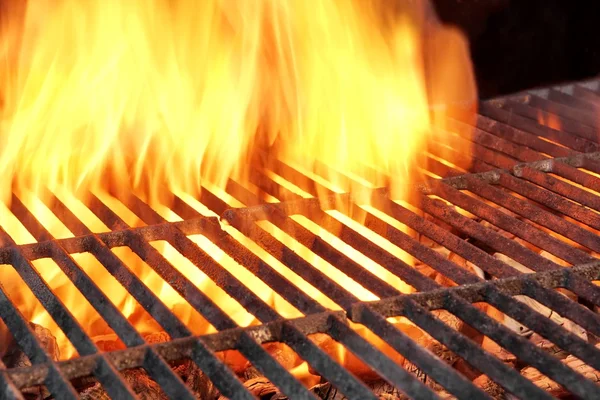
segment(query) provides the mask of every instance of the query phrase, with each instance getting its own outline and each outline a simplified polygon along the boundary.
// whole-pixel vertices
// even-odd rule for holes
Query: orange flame
[[[561,123],[560,119],[557,115],[541,111],[538,111],[538,123],[540,124],[548,127],[555,130],[561,130]]]
[[[120,2],[115,0],[80,3],[74,0],[28,1],[23,12],[4,24],[2,48],[5,61],[2,71],[3,84],[2,143],[0,170],[3,174],[2,194],[6,197],[14,186],[36,189],[43,184],[52,188],[105,188],[107,184],[155,193],[163,187],[196,194],[203,179],[222,185],[230,177],[245,174],[248,151],[257,143],[268,146],[277,140],[280,153],[309,164],[316,160],[352,172],[364,172],[362,165],[375,166],[402,183],[406,178],[406,171],[420,153],[432,127],[429,104],[437,116],[449,106],[474,101],[475,93],[465,41],[455,30],[433,26],[431,11],[421,4],[404,4],[393,11],[385,1],[345,1],[321,0],[312,4],[299,0],[278,1],[162,0]]]
[[[55,238],[74,235],[42,204],[48,187],[95,233],[109,229],[84,207],[85,193],[93,192],[131,226],[141,225],[137,217],[107,191],[135,192],[149,202],[169,222],[180,218],[158,201],[158,194],[168,189],[205,213],[196,199],[203,184],[221,188],[232,178],[245,182],[256,153],[263,150],[312,174],[325,165],[342,173],[319,177],[338,191],[356,192],[362,187],[390,186],[394,198],[402,199],[428,140],[438,139],[448,115],[463,119],[472,112],[476,96],[467,43],[457,30],[441,26],[425,2],[349,1],[321,0],[238,0],[56,1],[15,2],[2,24],[0,83],[2,98],[0,134],[0,195],[4,201],[0,224],[19,244],[35,241],[6,207],[14,191]],[[126,248],[117,248],[113,252],[198,335],[214,329],[143,261]],[[34,266],[91,335],[109,335],[113,333],[51,259],[36,260]],[[149,331],[161,328],[89,253],[73,256],[137,329]],[[157,242],[152,245],[242,326],[255,323],[254,317],[167,243]],[[285,317],[301,316],[300,312],[203,236],[190,238]],[[2,283],[28,319],[60,332],[31,293],[20,292],[23,284],[12,270],[1,275]],[[267,223],[262,227],[364,300],[377,299],[373,294]],[[325,239],[388,283],[405,292],[413,290],[387,270],[332,236]],[[287,278],[327,307],[336,307],[330,299],[289,271]],[[286,268],[234,229],[224,228],[279,271]],[[409,257],[385,240],[359,225],[352,227],[405,261]],[[76,354],[64,336],[57,333],[63,359]],[[295,220],[321,237],[326,232],[303,217]],[[346,225],[353,223],[339,213],[331,213]]]

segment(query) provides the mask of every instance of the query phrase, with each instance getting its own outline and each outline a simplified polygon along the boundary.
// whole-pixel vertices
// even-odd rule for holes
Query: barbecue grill
[[[91,375],[112,398],[138,398],[121,371],[141,366],[170,398],[192,399],[196,396],[171,366],[176,360],[190,359],[225,398],[254,398],[237,376],[216,353],[237,349],[257,371],[278,388],[278,398],[304,399],[319,397],[363,399],[377,399],[371,387],[353,375],[310,339],[309,334],[327,334],[374,370],[388,384],[408,397],[431,399],[450,396],[467,399],[491,398],[492,394],[393,325],[388,318],[404,316],[493,383],[518,398],[553,398],[547,390],[442,320],[436,312],[444,309],[571,393],[582,398],[599,398],[600,349],[595,346],[595,337],[600,335],[600,288],[591,281],[600,280],[600,261],[592,255],[600,252],[600,197],[587,188],[600,193],[600,165],[598,104],[600,99],[600,80],[527,92],[481,103],[472,135],[462,136],[468,129],[466,122],[448,121],[448,130],[453,132],[452,164],[431,157],[427,170],[444,179],[432,179],[414,188],[413,207],[391,201],[385,188],[371,190],[372,205],[419,234],[408,234],[374,212],[358,208],[350,195],[330,192],[328,198],[315,198],[329,189],[291,166],[276,160],[267,164],[274,174],[293,182],[314,198],[297,195],[258,169],[251,176],[252,183],[264,193],[287,201],[268,203],[239,183],[230,181],[225,191],[246,206],[234,208],[221,196],[206,188],[199,199],[214,215],[201,214],[176,195],[170,207],[182,220],[170,223],[137,196],[123,196],[119,199],[147,225],[132,228],[96,196],[86,205],[112,231],[93,233],[64,203],[50,194],[47,206],[75,236],[56,240],[17,196],[12,199],[11,210],[37,242],[19,245],[1,228],[0,261],[13,267],[73,345],[80,356],[64,361],[55,361],[5,291],[0,289],[0,315],[31,365],[12,369],[0,364],[1,396],[22,400],[24,389],[43,384],[56,399],[80,398],[72,382]],[[51,257],[124,343],[127,349],[101,352],[33,266],[33,260]],[[93,254],[159,324],[172,340],[149,344],[70,255],[85,252]],[[110,249],[127,245],[217,329],[217,333],[195,337],[162,301]],[[176,269],[149,242],[160,240],[169,243],[260,321],[260,325],[241,328],[204,293]],[[201,233],[305,315],[299,319],[285,319],[187,236]],[[379,301],[363,302],[256,223],[266,219],[377,296]],[[291,215],[303,215],[382,266],[416,289],[416,293],[406,295],[294,220]],[[338,208],[357,220],[457,285],[445,287],[324,211]],[[228,223],[336,303],[341,310],[328,310],[221,228]],[[327,393],[307,389],[261,346],[270,342],[286,343],[327,382]],[[560,360],[531,341],[527,336],[496,320],[475,306],[486,302],[569,355]],[[413,364],[418,373],[405,369],[354,331],[348,321],[365,326]],[[585,330],[584,338],[514,296],[527,296]],[[477,275],[458,265],[420,237],[435,243],[481,269]],[[560,119],[561,129],[553,129],[538,122],[540,115]],[[473,148],[473,161],[462,157],[466,146]],[[526,273],[515,267],[514,261],[532,270]],[[436,382],[440,390],[426,383],[424,375]],[[532,245],[562,260],[541,255]],[[564,296],[557,288],[567,289],[573,296]],[[433,155],[442,150],[434,146],[428,150]],[[498,252],[514,262],[492,254]]]

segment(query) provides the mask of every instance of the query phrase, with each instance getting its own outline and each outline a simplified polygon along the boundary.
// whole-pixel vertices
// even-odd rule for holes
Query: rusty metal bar
[[[143,340],[141,336],[123,316],[100,289],[76,263],[68,253],[54,242],[52,248],[52,258],[78,289],[84,293],[86,298],[105,320],[126,345],[135,346],[142,344]],[[85,355],[97,353],[96,347],[74,318],[57,297],[51,302],[46,303],[42,298],[38,297],[42,303],[47,309],[80,354]],[[193,395],[176,374],[155,354],[149,353],[145,367],[153,378],[161,378],[165,392],[172,396],[178,396],[188,399],[194,399]],[[96,371],[96,376],[110,394],[127,393],[133,398],[131,390],[127,384],[102,357]],[[11,210],[25,221],[28,221],[26,226],[35,238],[48,238],[53,239],[49,232],[39,224],[34,223],[35,217],[18,198],[14,197],[11,204]],[[42,283],[47,290],[42,290],[38,296],[54,296],[45,283]],[[60,312],[55,315],[51,312],[56,306]],[[33,273],[33,266],[29,263],[30,269]],[[58,199],[54,199],[54,203],[58,205]],[[35,271],[35,275],[39,278],[39,274]]]
[[[513,393],[525,396],[535,396],[541,398],[552,398],[523,377],[516,371],[512,371],[498,360],[489,354],[457,332],[451,329],[431,315],[422,307],[404,296],[403,313],[422,329],[427,332],[475,367],[495,378],[496,381]],[[351,318],[368,326],[381,336],[397,346],[401,344],[388,338],[394,329],[382,316],[377,313],[368,305],[361,304],[354,308]],[[442,384],[447,382],[438,382]]]
[[[556,130],[539,124],[535,121],[502,108],[502,103],[497,103],[492,101],[480,103],[480,107],[479,112],[483,115],[513,126],[518,129],[546,138],[552,141],[572,149],[577,152],[588,153],[598,151],[600,147],[597,143],[591,141],[586,138],[560,130]]]
[[[434,282],[420,274],[401,260],[375,245],[364,237],[321,210],[317,199],[307,199],[295,202],[296,207],[286,210],[287,215],[299,213],[312,220],[320,226],[335,234],[341,239],[373,260],[384,266],[407,283],[419,290],[430,290]],[[353,204],[346,207],[348,216],[358,222],[363,220],[365,226],[374,232],[396,244],[406,252],[458,283],[464,284],[477,282],[478,278],[440,255],[433,250],[421,244],[405,233],[385,222],[371,213]],[[328,190],[317,182],[304,177],[303,181],[307,182],[306,189],[314,191],[317,186],[322,194]],[[288,168],[286,176],[292,173]],[[279,165],[279,169],[283,170],[283,165]],[[264,180],[270,179],[263,175]],[[271,193],[274,197],[277,193]]]
[[[552,157],[565,157],[573,155],[578,153],[552,142],[544,140],[534,134],[518,128],[502,121],[495,120],[482,115],[477,115],[476,127],[480,129],[494,134],[522,146],[528,147],[542,154],[546,154]],[[540,159],[546,158],[542,155]]]
[[[32,364],[32,368],[39,368],[40,365],[45,365],[47,369],[46,374],[38,384],[45,384],[51,393],[58,398],[73,399],[77,399],[78,397],[73,387],[59,367],[51,358],[40,344],[28,322],[14,305],[6,294],[3,288],[0,287],[0,316],[9,329],[20,348],[27,356]],[[9,385],[4,388],[9,391],[8,396],[13,390],[13,386]],[[9,380],[16,386],[14,378],[10,376],[10,370],[8,370]]]
[[[597,106],[600,102],[600,94],[598,90],[591,90],[590,88],[577,84],[573,85],[573,95],[577,97],[577,98],[581,98],[592,103]]]
[[[25,400],[23,395],[14,384],[8,375],[6,371],[6,365],[0,360],[0,387],[4,388],[0,396],[8,400]]]
[[[531,107],[543,110],[554,115],[563,117],[569,119],[564,121],[560,121],[562,127],[568,127],[571,123],[579,121],[591,127],[598,128],[599,121],[593,110],[591,110],[585,107],[577,108],[573,107],[573,103],[567,104],[561,104],[539,96],[533,95],[528,95],[526,101]],[[597,135],[590,135],[588,138],[593,141],[597,141]]]
[[[379,297],[387,297],[400,294],[398,290],[394,288],[374,275],[344,254],[297,222],[274,210],[270,215],[269,220],[282,230],[292,236],[300,243],[307,247],[316,254],[349,276]],[[235,182],[231,182],[230,187],[234,196],[245,203],[256,204],[256,197]],[[269,193],[273,193],[268,187],[260,186]],[[269,180],[270,183],[276,185],[274,181]]]
[[[527,166],[516,168],[513,172],[514,175],[538,185],[595,210],[600,211],[600,198],[589,192],[557,178],[547,173],[544,173]],[[562,163],[557,162],[553,164],[551,172],[558,174],[572,180],[574,182],[581,184],[587,184],[584,186],[592,189],[597,178],[593,177]]]
[[[527,134],[518,135],[518,132],[513,132],[512,136],[506,134],[502,135],[502,130],[488,128],[491,133],[479,127],[483,122],[482,120],[474,127],[454,119],[449,119],[446,126],[451,130],[468,137],[470,136],[473,141],[482,145],[491,150],[504,153],[516,160],[523,162],[532,162],[547,158],[542,152],[533,150],[518,142],[521,137],[527,137]],[[492,163],[498,167],[502,168],[502,164],[494,161],[494,157],[485,157],[485,155],[473,148],[472,155],[474,157],[481,158],[484,162]],[[522,138],[521,142],[528,142]]]
[[[437,195],[466,210],[492,223],[496,226],[521,238],[573,264],[580,264],[592,261],[592,257],[580,250],[576,249],[531,225],[505,214],[497,209],[459,191],[443,183],[441,183],[432,189],[432,193]],[[517,198],[492,186],[478,179],[471,177],[466,177],[467,189],[478,195],[527,218],[536,223],[554,230],[560,234],[595,250],[600,250],[600,242],[596,235],[534,206],[530,203]]]
[[[131,248],[145,261],[203,316],[212,324],[220,330],[235,328],[236,324],[203,293],[187,279],[180,274],[156,249],[138,235],[133,235],[130,244]],[[296,398],[312,398],[303,386],[286,370],[274,361],[263,348],[244,334],[240,339],[245,345],[238,347],[241,352],[250,359],[255,361],[257,368],[263,372],[287,394]],[[76,235],[88,235],[92,233],[79,221],[73,213],[55,198],[51,208]],[[150,356],[158,362],[163,373],[151,375],[159,377],[164,381],[165,376],[173,373],[167,364],[161,363],[158,355],[151,352]],[[117,315],[108,317],[102,316],[110,323],[123,317],[115,308]],[[133,343],[123,340],[128,347],[140,345],[144,341],[139,338],[141,342]],[[231,387],[234,391],[240,387]],[[104,302],[111,304],[105,298]],[[121,331],[113,328],[117,333]],[[162,386],[168,383],[164,382],[160,385]],[[139,335],[134,330],[134,334]]]
[[[592,112],[596,110],[596,106],[591,102],[587,100],[583,97],[576,97],[567,93],[564,91],[554,89],[550,89],[548,95],[548,99],[554,102],[562,104],[573,107],[579,109],[584,109]]]
[[[597,142],[597,135],[595,132],[595,126],[596,122],[593,115],[556,104],[550,104],[550,102],[542,103],[544,100],[538,100],[536,105],[518,102],[508,99],[508,100],[495,102],[503,105],[502,108],[526,117],[541,124],[540,119],[547,119],[548,126],[551,121],[557,125],[548,128],[568,132],[583,138],[592,142]]]
[[[600,229],[599,202],[600,184],[600,160],[597,126],[594,113],[599,92],[576,84],[569,89],[483,102],[474,127],[458,121],[448,121],[449,138],[473,150],[473,160],[437,142],[428,148],[425,169],[446,179],[417,187],[406,208],[388,198],[386,189],[370,189],[372,206],[499,279],[486,282],[359,205],[350,194],[336,194],[280,161],[266,167],[313,195],[328,193],[329,197],[304,199],[256,169],[250,179],[261,191],[288,202],[266,205],[251,191],[231,180],[226,190],[247,206],[236,210],[206,189],[198,200],[339,305],[347,312],[329,312],[226,232],[217,218],[202,216],[177,196],[169,207],[185,220],[169,223],[135,195],[118,198],[148,226],[131,228],[94,195],[87,205],[112,231],[94,234],[64,204],[47,192],[48,206],[75,236],[56,240],[16,196],[10,209],[39,242],[17,246],[3,230],[0,261],[13,266],[81,354],[81,358],[55,363],[44,353],[31,329],[4,292],[0,289],[0,315],[32,362],[32,367],[5,370],[0,363],[0,380],[7,398],[23,398],[17,389],[44,383],[56,398],[78,398],[68,380],[94,374],[112,397],[136,398],[117,371],[133,367],[145,367],[170,397],[191,398],[192,394],[166,362],[190,357],[228,397],[251,398],[239,380],[218,358],[214,352],[236,349],[291,398],[315,398],[260,345],[274,341],[285,343],[349,398],[374,398],[370,390],[308,338],[308,333],[326,333],[375,370],[383,379],[413,397],[438,398],[437,394],[347,326],[346,317],[361,322],[458,398],[487,398],[484,392],[387,322],[386,317],[405,316],[465,361],[520,398],[547,398],[547,394],[430,313],[433,309],[446,309],[579,397],[600,398],[600,388],[477,309],[472,303],[484,301],[490,304],[596,369],[600,369],[600,350],[514,299],[514,295],[527,295],[595,335],[600,335],[600,316],[553,290],[564,287],[592,304],[600,307],[600,289],[589,281],[600,279],[600,261],[542,230],[541,226],[600,254],[600,240],[592,229]],[[45,256],[53,259],[128,347],[124,351],[102,354],[30,263]],[[148,345],[70,255],[77,252],[91,252],[173,338],[172,342]],[[220,332],[194,338],[187,327],[110,250],[121,245],[130,247]],[[156,240],[166,240],[265,325],[242,329],[149,243]],[[306,316],[296,320],[283,320],[276,311],[186,236],[194,234],[204,235]],[[294,252],[255,222],[265,219],[382,299],[376,302],[365,303]],[[292,218],[293,213],[303,215],[423,293],[405,295]],[[335,208],[460,285],[445,289],[327,212]],[[457,212],[455,205],[576,266],[567,269]],[[463,238],[468,236],[537,272],[525,275]],[[540,115],[561,118],[562,130],[549,128],[536,122]],[[554,210],[588,226],[590,230],[550,212]],[[430,221],[430,216],[454,228],[451,232]],[[457,158],[448,160],[454,167],[438,160],[446,155]],[[505,214],[505,208],[528,221]],[[428,197],[435,194],[452,204]],[[462,175],[467,170],[483,173]],[[427,215],[412,211],[412,205]]]
[[[568,200],[564,197],[556,194],[546,189],[541,188],[524,180],[519,179],[507,173],[500,173],[497,184],[520,195],[528,198],[548,208],[555,210],[580,222],[594,229],[600,229],[600,216],[587,208]]]
[[[168,230],[166,240],[218,284],[223,284],[222,288],[229,292],[233,290],[238,291],[231,295],[262,322],[273,321],[281,318],[279,315],[231,274],[216,264],[194,243],[188,238],[175,225],[165,224]],[[287,344],[329,381],[350,397],[374,398],[372,392],[363,384],[350,375],[346,370],[303,335],[299,334],[295,327],[288,327],[289,337],[282,340]],[[130,196],[129,198],[120,200],[145,222],[159,224],[164,222],[163,218],[135,196]],[[213,278],[216,270],[225,277],[225,281]],[[390,360],[382,353],[377,351],[379,357]],[[355,341],[365,341],[356,335]],[[398,370],[394,370],[398,374],[405,374]]]
[[[547,326],[537,327],[547,335],[549,335],[554,338],[556,342],[583,357],[585,357],[589,360],[593,360],[593,357],[588,357],[589,352],[593,353],[597,352],[594,348],[588,345],[573,335],[570,335],[565,331],[558,327],[554,330]],[[501,294],[497,294],[501,301],[494,301],[493,304],[502,308],[506,312],[522,321],[522,315],[516,315],[515,310],[523,311],[519,303]],[[588,257],[583,252],[580,261],[590,261],[592,257]],[[538,319],[533,318],[536,322],[540,323],[544,321],[540,315]],[[578,380],[579,378],[574,375],[569,379]],[[591,390],[590,385],[585,390]],[[570,341],[565,341],[567,336]],[[552,300],[556,300],[554,296]],[[585,348],[581,348],[582,344]],[[562,245],[562,243],[558,242],[557,243]]]

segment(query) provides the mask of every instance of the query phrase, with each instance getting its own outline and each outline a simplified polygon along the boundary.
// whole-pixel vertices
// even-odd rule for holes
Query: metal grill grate
[[[486,302],[596,370],[600,370],[600,349],[512,296],[526,295],[585,329],[589,338],[600,335],[600,317],[593,308],[600,305],[600,288],[591,282],[600,279],[600,261],[593,256],[600,251],[600,197],[585,188],[600,192],[600,154],[598,140],[600,91],[598,81],[527,93],[481,104],[474,134],[468,139],[461,136],[467,125],[452,120],[447,128],[455,133],[453,150],[432,146],[431,155],[452,153],[452,165],[431,157],[428,171],[447,178],[416,187],[412,206],[392,202],[384,189],[371,190],[373,206],[418,233],[482,269],[490,280],[486,281],[374,212],[357,207],[349,195],[332,193],[327,199],[303,198],[280,185],[272,176],[257,170],[250,180],[266,194],[289,201],[267,204],[244,186],[230,181],[226,191],[246,207],[233,209],[225,199],[205,188],[199,201],[342,308],[338,311],[328,310],[221,228],[218,218],[203,215],[177,196],[170,208],[183,220],[170,223],[136,196],[119,199],[147,225],[133,228],[98,198],[92,196],[88,208],[112,231],[93,233],[65,204],[50,194],[47,206],[75,236],[56,240],[17,196],[12,199],[11,211],[38,242],[18,245],[1,229],[0,263],[12,265],[79,353],[78,358],[57,362],[44,350],[31,327],[4,290],[0,290],[0,315],[32,366],[8,369],[0,364],[3,397],[21,399],[21,389],[43,384],[56,399],[78,398],[72,379],[93,375],[112,398],[137,398],[132,388],[119,371],[142,366],[170,398],[196,398],[168,363],[184,358],[192,359],[226,398],[253,398],[239,379],[215,353],[234,348],[291,399],[316,398],[260,345],[271,342],[284,342],[347,398],[376,399],[374,392],[307,337],[315,333],[327,334],[368,365],[384,380],[412,398],[437,398],[449,394],[459,398],[489,398],[489,394],[394,326],[387,318],[404,316],[458,356],[518,398],[551,398],[550,394],[438,318],[432,310],[446,310],[580,398],[600,398],[599,385],[477,308],[476,303]],[[40,258],[52,258],[128,348],[103,354],[31,263]],[[111,302],[110,297],[84,271],[70,254],[91,252],[173,339],[163,343],[147,344],[142,336]],[[220,332],[196,337],[111,249],[127,245]],[[149,243],[160,240],[168,242],[259,321],[261,325],[242,328]],[[201,233],[306,316],[296,319],[283,319],[272,307],[188,237]],[[382,300],[362,303],[357,296],[292,250],[256,222],[266,219]],[[407,296],[292,218],[292,214],[304,216],[414,287],[418,292]],[[370,229],[459,286],[445,287],[323,210],[336,208],[361,221]],[[363,324],[445,389],[445,393],[432,389],[354,331],[348,321]],[[271,171],[314,196],[329,189],[290,166],[276,160],[269,165]],[[539,116],[560,118],[560,131],[537,123]],[[525,274],[491,253],[501,253],[534,272]],[[465,145],[473,148],[473,164],[460,155]],[[577,302],[553,289],[566,288],[580,298]],[[524,242],[555,256],[562,261],[540,255]],[[432,221],[443,221],[452,230]]]

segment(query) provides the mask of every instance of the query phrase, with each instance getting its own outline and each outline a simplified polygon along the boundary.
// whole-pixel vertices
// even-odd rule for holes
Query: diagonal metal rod
[[[0,287],[0,316],[6,325],[7,325],[20,348],[28,357],[33,367],[43,364],[48,366],[46,375],[40,384],[45,384],[49,390],[56,398],[73,399],[77,399],[78,397],[74,389],[63,373],[41,345],[32,329],[21,313],[16,308],[7,295],[2,287]],[[13,391],[13,385],[8,385],[4,387],[4,393],[8,398]],[[9,380],[14,382],[14,378]]]
[[[124,317],[102,291],[63,248],[55,244],[52,248],[52,258],[79,290],[83,290],[89,296],[86,296],[91,305],[95,308],[124,343],[129,346],[137,346],[143,343],[142,337]],[[180,379],[168,366],[168,365],[150,350],[149,355],[155,361],[144,365],[154,379],[161,378],[164,383],[163,388],[169,395],[183,398],[194,399],[193,395]],[[135,398],[129,385],[121,378],[113,367],[109,365],[106,359],[101,359],[96,372],[108,393],[116,396],[127,395],[131,398]],[[13,198],[12,207],[19,216],[27,216],[23,219],[31,221],[36,219],[19,199]],[[36,237],[48,237],[52,240],[52,235],[40,226],[28,226],[31,233]],[[59,207],[62,203],[54,197],[54,204]],[[78,350],[82,346],[77,343],[72,342]],[[67,212],[63,204],[63,214]],[[84,233],[92,233],[86,229]]]

